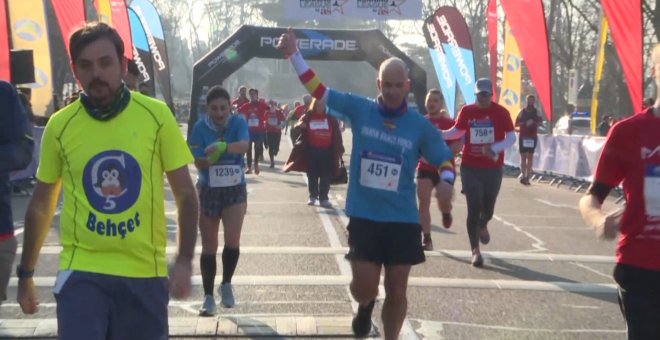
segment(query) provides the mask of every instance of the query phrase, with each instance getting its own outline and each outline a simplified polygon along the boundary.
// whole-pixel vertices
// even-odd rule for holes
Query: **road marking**
[[[540,239],[532,234],[526,231],[521,227],[511,222],[507,221],[496,215],[493,215],[493,219],[497,220],[503,224],[511,227],[515,230],[525,235],[533,240],[532,247],[535,248],[532,252],[540,252],[547,251],[547,248],[542,246],[546,243]]]
[[[530,328],[526,328],[495,325],[488,325],[450,321],[438,321],[414,320],[420,323],[423,327],[427,328],[442,329],[442,325],[462,326],[476,328],[500,330],[506,331],[527,332],[558,333],[576,334],[593,333],[624,334],[627,332],[625,329],[621,330],[622,329],[552,329]],[[425,326],[425,324],[437,324],[441,324],[438,326]]]
[[[558,281],[491,280],[487,279],[472,279],[421,277],[410,277],[409,282],[409,287],[448,288],[479,289],[512,290],[559,292],[602,293],[616,293],[617,285],[602,283],[589,283]],[[232,280],[232,284],[239,286],[243,285],[252,286],[347,286],[351,279],[351,275],[279,275],[275,276],[235,276]],[[52,287],[55,282],[55,276],[34,277],[35,287]],[[201,275],[194,275],[191,282],[196,286],[202,286]],[[17,287],[17,278],[10,278],[9,287]],[[220,282],[223,277],[217,276],[216,281]]]
[[[550,201],[542,199],[536,198],[533,199],[538,202],[552,207],[561,208],[565,208],[570,209],[575,211],[579,211],[579,210],[576,206],[572,205],[562,204],[554,203]]]
[[[613,278],[612,277],[612,275],[609,275],[604,273],[600,271],[583,264],[575,262],[571,262],[571,264],[587,270],[593,273],[609,279]]]
[[[320,305],[343,304],[348,302],[344,300],[314,301],[306,300],[291,300],[271,301],[273,300],[265,301],[250,301],[238,300],[236,305],[280,305],[284,304],[301,305]],[[201,306],[204,301],[202,300],[185,300],[181,301],[169,300],[168,307],[196,306],[195,305]],[[17,303],[1,303],[0,309],[9,308],[18,308],[21,306]],[[43,302],[38,305],[45,308],[54,308],[58,305],[54,302]],[[195,314],[199,313],[196,309]]]
[[[486,259],[529,261],[570,262],[615,264],[615,256],[589,255],[567,254],[543,253],[509,252],[503,251],[483,251],[482,256]],[[257,247],[241,247],[241,254],[247,254],[290,255],[343,255],[348,252],[348,248],[340,245],[337,247]],[[439,257],[471,259],[471,251],[465,250],[439,250],[425,252],[427,257]],[[62,250],[62,246],[49,245],[41,248],[40,255],[58,255]],[[166,255],[173,255],[177,253],[177,246],[166,246]],[[195,254],[201,254],[201,246],[195,246]],[[17,250],[17,254],[21,254],[23,249],[20,245]],[[347,263],[343,259],[341,263]]]

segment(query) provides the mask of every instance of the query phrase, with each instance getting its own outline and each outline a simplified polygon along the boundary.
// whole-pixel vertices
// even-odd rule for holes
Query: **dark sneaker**
[[[449,229],[452,225],[453,221],[453,217],[451,213],[442,213],[442,223],[444,228]]]
[[[355,337],[359,338],[363,338],[367,336],[371,330],[372,324],[371,316],[375,305],[375,299],[365,306],[358,306],[358,310],[356,315],[353,319],[352,324],[352,329]]]
[[[472,266],[479,268],[483,267],[483,263],[484,263],[482,255],[480,253],[477,253],[473,254],[471,261]]]
[[[426,234],[423,236],[423,240],[422,245],[424,250],[427,251],[431,251],[434,249],[433,246],[432,240],[430,234]]]
[[[490,241],[490,235],[488,230],[487,227],[483,227],[481,230],[480,235],[480,242],[485,245],[487,245]]]

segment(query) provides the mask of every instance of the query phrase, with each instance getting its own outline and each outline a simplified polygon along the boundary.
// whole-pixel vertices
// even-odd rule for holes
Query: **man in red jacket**
[[[253,161],[252,152],[254,149],[254,168],[255,174],[259,175],[259,155],[263,154],[263,144],[265,140],[266,132],[265,116],[270,109],[268,105],[264,102],[259,100],[258,90],[252,87],[249,91],[250,101],[247,103],[242,105],[238,110],[247,120],[250,136],[250,144],[254,144],[254,146],[251,145],[247,154],[247,168],[246,173],[249,174],[252,172],[252,163]]]

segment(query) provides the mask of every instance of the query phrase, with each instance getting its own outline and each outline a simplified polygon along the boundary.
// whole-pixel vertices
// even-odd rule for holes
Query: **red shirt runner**
[[[512,132],[514,128],[509,112],[503,107],[496,103],[491,103],[490,108],[480,108],[475,104],[465,105],[458,114],[456,121],[456,128],[466,131],[465,138],[465,143],[462,150],[462,164],[479,168],[495,168],[503,166],[504,158],[502,152],[496,161],[482,154],[482,148],[503,140],[507,132]]]
[[[253,103],[249,102],[240,107],[238,110],[239,113],[243,114],[247,121],[249,130],[251,132],[266,132],[265,115],[270,109],[266,103],[262,102]]]
[[[273,109],[266,112],[266,126],[267,132],[281,133],[280,125],[286,118],[282,110],[277,109]]]
[[[614,187],[623,182],[623,188],[627,203],[622,219],[616,257],[617,263],[625,264],[652,270],[660,270],[660,133],[660,118],[653,115],[653,107],[642,113],[635,115],[616,124],[610,131],[600,157],[594,177],[594,182],[599,182]]]
[[[539,125],[542,123],[542,118],[538,114],[536,108],[529,110],[526,108],[521,110],[516,119],[515,125],[520,128],[520,138],[537,138]],[[532,124],[528,126],[527,123],[529,120],[533,120]]]
[[[308,141],[311,146],[317,148],[330,148],[332,145],[332,132],[329,120],[325,114],[321,115],[313,115],[309,121],[307,128]]]
[[[245,98],[238,97],[232,101],[231,104],[231,105],[237,107],[235,108],[239,108],[243,105],[247,103],[249,103],[249,98],[245,97]]]
[[[442,132],[442,130],[447,130],[454,126],[455,122],[453,119],[443,116],[435,118],[430,117],[429,115],[425,115],[426,119],[427,117],[435,127]],[[422,156],[418,163],[417,169],[425,171],[437,171],[439,167],[429,164]],[[452,168],[455,168],[455,163],[452,157]],[[448,145],[456,141],[446,141]]]

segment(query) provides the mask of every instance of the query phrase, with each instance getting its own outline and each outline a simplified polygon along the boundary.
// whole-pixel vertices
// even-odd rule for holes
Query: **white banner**
[[[422,19],[422,0],[285,0],[285,6],[286,15],[288,19],[301,20],[324,19],[339,20],[352,18],[353,19],[384,20],[411,20]]]

